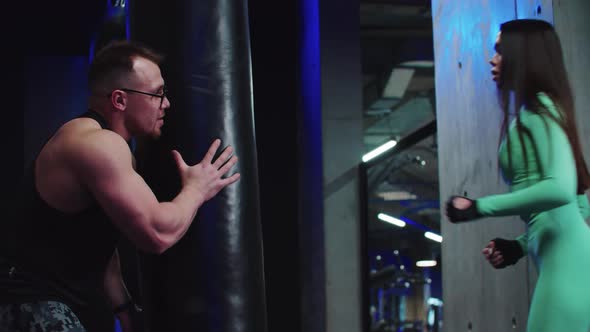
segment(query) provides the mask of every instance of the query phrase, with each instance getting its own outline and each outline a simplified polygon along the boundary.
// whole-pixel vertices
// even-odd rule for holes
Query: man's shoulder
[[[113,145],[126,144],[125,140],[118,134],[110,130],[101,128],[95,120],[87,118],[78,118],[69,121],[59,128],[55,136],[63,136],[64,144],[69,146],[86,145],[94,145],[98,148]]]
[[[127,142],[118,134],[110,130],[103,129],[90,119],[75,119],[63,125],[58,132],[59,138],[59,143],[68,159],[75,161],[89,158],[93,160],[102,159],[121,158],[131,154]]]

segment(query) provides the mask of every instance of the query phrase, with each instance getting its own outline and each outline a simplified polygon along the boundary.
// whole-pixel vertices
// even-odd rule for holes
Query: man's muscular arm
[[[135,172],[132,163],[132,155],[126,143],[118,134],[105,130],[93,132],[73,145],[68,154],[69,165],[81,184],[85,186],[109,216],[117,227],[138,247],[149,252],[161,253],[173,245],[184,235],[202,204],[217,194],[221,189],[238,180],[240,175],[237,173],[227,178],[221,178],[237,163],[237,157],[231,156],[232,148],[228,147],[213,163],[213,157],[220,145],[220,140],[215,140],[202,161],[194,166],[187,165],[177,151],[173,151],[173,156],[176,162],[182,181],[182,188],[176,197],[170,202],[159,202],[152,191],[139,174]]]

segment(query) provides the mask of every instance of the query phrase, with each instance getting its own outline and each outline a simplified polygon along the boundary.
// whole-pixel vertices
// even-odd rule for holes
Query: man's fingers
[[[221,143],[220,139],[215,139],[205,155],[202,161],[206,164],[211,164],[213,160],[213,158]]]
[[[239,180],[240,177],[240,173],[236,173],[231,176],[222,180],[222,187],[225,187],[233,183],[234,183]]]
[[[220,169],[228,160],[233,152],[233,147],[229,146],[225,148],[219,157],[215,160],[214,165],[215,168]]]
[[[219,170],[220,173],[221,171],[221,174],[225,174],[226,173],[237,163],[238,159],[238,157],[236,156],[232,156],[230,160],[225,163]]]
[[[185,162],[180,154],[177,150],[171,150],[173,158],[174,159],[176,164],[179,169],[182,169],[187,166]]]

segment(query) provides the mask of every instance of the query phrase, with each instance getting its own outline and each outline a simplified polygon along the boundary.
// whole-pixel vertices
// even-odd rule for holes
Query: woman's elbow
[[[562,187],[558,187],[553,190],[551,190],[550,195],[550,199],[551,205],[555,207],[555,208],[572,203],[573,202],[577,202],[575,191],[568,190]]]

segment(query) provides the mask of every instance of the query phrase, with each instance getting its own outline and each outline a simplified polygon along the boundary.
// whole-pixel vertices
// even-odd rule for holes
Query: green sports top
[[[510,192],[505,194],[491,195],[477,199],[477,210],[483,216],[497,216],[520,215],[523,220],[528,221],[534,218],[538,214],[576,201],[584,218],[588,218],[590,214],[590,205],[586,195],[576,195],[577,183],[577,173],[573,153],[566,134],[559,124],[550,117],[531,112],[523,108],[520,115],[522,126],[529,130],[530,136],[523,133],[523,139],[526,149],[526,156],[524,154],[516,125],[516,119],[512,120],[507,136],[510,141],[511,163],[508,154],[508,145],[505,138],[499,148],[499,161],[501,170],[510,187]],[[551,99],[545,93],[537,93],[539,100],[552,115],[557,117],[561,116]]]

